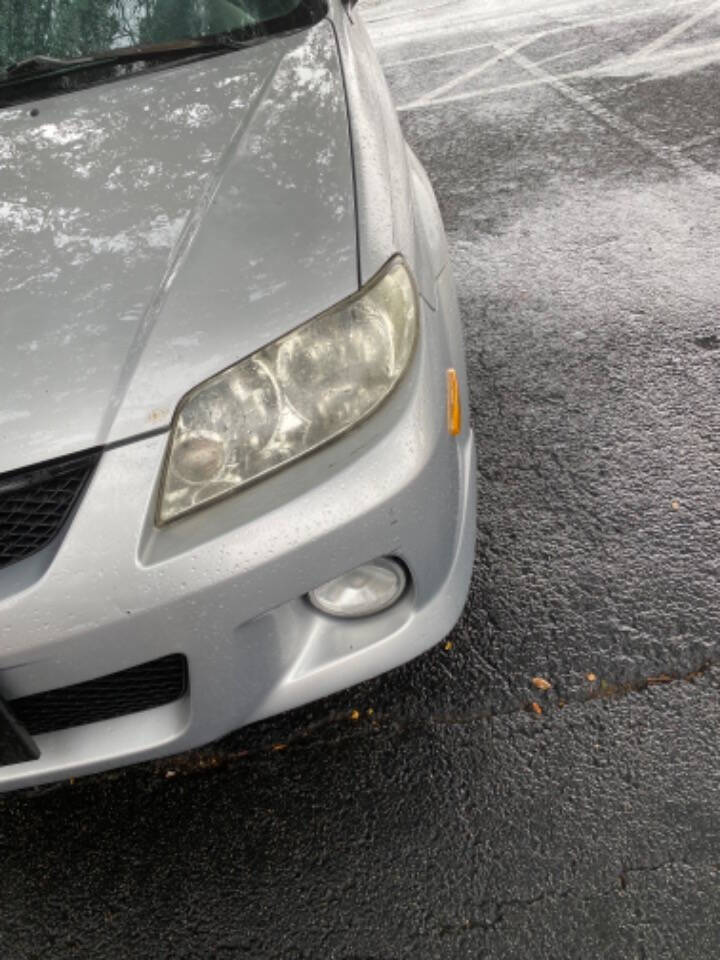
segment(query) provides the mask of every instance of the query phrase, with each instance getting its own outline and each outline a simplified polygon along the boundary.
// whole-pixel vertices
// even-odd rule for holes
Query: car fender
[[[366,283],[394,253],[401,252],[410,263],[424,297],[435,305],[435,281],[447,263],[447,249],[442,222],[435,197],[425,171],[406,143],[383,71],[364,25],[354,10],[351,19],[338,2],[340,10],[334,21],[345,81],[354,161],[360,283]]]

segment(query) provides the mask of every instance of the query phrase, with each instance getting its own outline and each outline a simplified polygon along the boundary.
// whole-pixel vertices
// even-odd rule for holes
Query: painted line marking
[[[378,49],[410,43],[414,41],[453,35],[460,32],[467,33],[471,30],[509,28],[512,22],[535,21],[550,14],[556,15],[564,14],[582,16],[587,8],[594,9],[597,5],[595,0],[585,0],[585,2],[562,2],[533,8],[529,10],[497,15],[479,14],[473,16],[464,11],[459,15],[434,19],[425,18],[416,26],[403,31],[396,25],[388,24],[387,28],[377,25],[392,19],[403,18],[407,20],[410,14],[422,15],[423,10],[404,10],[379,20],[364,17],[372,36],[374,46]],[[667,0],[649,0],[644,5],[635,7],[631,16],[641,16],[667,7]],[[677,0],[676,6],[680,8],[698,5],[698,0]]]
[[[412,14],[423,13],[450,6],[455,6],[455,0],[441,0],[441,2],[416,8],[414,7],[402,8],[396,12],[392,12],[382,16],[374,16],[363,12],[363,18],[368,24],[386,22],[393,19],[404,18]]]
[[[587,49],[598,47],[609,41],[593,41],[550,55],[534,62],[538,65],[542,65],[563,59]]]
[[[412,65],[418,63],[448,58],[465,53],[473,52],[493,47],[493,43],[490,41],[466,46],[398,60],[383,61],[382,65],[385,70],[402,66]],[[605,40],[599,40],[580,45],[552,55],[536,62],[543,63],[563,58],[584,49],[601,45],[611,41]],[[567,32],[587,26],[592,26],[624,19],[629,19],[637,16],[635,12],[605,19],[588,21],[576,25],[564,27],[552,32]]]
[[[542,79],[564,97],[574,103],[603,124],[637,145],[666,165],[683,174],[695,176],[699,175],[708,176],[708,171],[687,157],[677,148],[666,144],[651,135],[645,133],[634,125],[613,113],[593,98],[577,90],[559,78],[545,71],[519,52],[508,55],[520,66],[538,79]]]
[[[621,73],[623,65],[630,65],[633,60],[610,61],[582,69],[556,74],[546,72],[532,80],[514,82],[485,88],[445,97],[439,97],[427,103],[425,96],[398,106],[398,112],[406,112],[418,109],[490,96],[506,92],[551,84],[551,80],[569,80],[583,78],[614,78],[618,80],[626,79],[630,83],[637,81],[641,77],[641,72],[626,74]],[[643,61],[649,66],[654,62],[665,63],[669,60],[678,60],[697,57],[697,48],[678,48],[677,50],[663,51]],[[720,39],[702,49],[708,54],[716,51],[720,56]],[[545,61],[535,61],[538,66]]]
[[[465,71],[449,81],[427,92],[419,99],[418,103],[428,103],[434,101],[438,97],[445,95],[457,87],[475,77],[480,75],[523,49],[528,47],[545,36],[547,32],[543,32],[530,37],[526,37],[510,48],[502,49],[493,45],[498,52],[492,57],[484,61],[478,66]]]
[[[515,44],[509,48],[507,53],[499,53],[477,66],[466,71],[449,81],[427,92],[415,101],[417,105],[435,100],[476,76],[480,75],[501,62],[512,54],[528,47],[544,38],[593,26],[601,25],[639,17],[638,11],[632,11],[601,18],[587,20],[577,23],[564,25],[519,38]],[[408,61],[397,61],[387,67],[400,63],[417,62],[451,56],[455,53],[465,52],[493,47],[499,49],[495,43],[486,43],[421,57],[413,58]],[[571,54],[592,44],[587,44],[546,58],[548,61]],[[602,41],[594,41],[595,46]]]
[[[632,60],[644,60],[666,47],[698,23],[707,18],[720,9],[720,0],[715,0],[708,7],[697,12],[632,55]]]
[[[634,19],[642,19],[648,9],[634,9],[623,13],[597,18],[592,18],[581,20],[545,31],[546,35],[554,35]],[[413,57],[387,61],[383,61],[383,68],[387,69],[395,67],[446,58],[465,53],[486,49],[493,47],[493,41],[486,41],[461,47],[438,51]],[[611,42],[611,39],[596,41],[553,55],[540,62],[545,62],[556,58],[560,58],[585,47],[598,45]]]
[[[493,46],[491,41],[467,46],[434,53],[426,55],[422,55],[405,59],[401,59],[393,61],[383,62],[383,68],[385,69],[422,62],[455,56],[455,55],[490,48]]]
[[[412,101],[397,107],[398,113],[409,112],[424,108],[430,108],[447,104],[482,98],[506,92],[548,85],[550,81],[546,78],[514,82],[453,95],[436,99],[431,102],[420,100]],[[596,72],[595,69],[585,69],[557,75],[556,79],[561,80],[593,76]]]
[[[720,139],[720,130],[716,130],[712,133],[689,140],[680,145],[680,149],[684,151],[708,145]]]

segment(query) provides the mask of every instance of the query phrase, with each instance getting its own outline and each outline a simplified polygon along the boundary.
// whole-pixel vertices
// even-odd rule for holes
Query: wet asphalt
[[[478,553],[468,609],[447,643],[391,674],[183,757],[0,799],[0,954],[4,958],[229,958],[327,960],[589,958],[710,960],[720,947],[720,625],[718,535],[720,300],[720,4],[711,2],[507,0],[366,0],[364,8],[411,142],[435,184],[447,225],[464,313],[479,462]]]

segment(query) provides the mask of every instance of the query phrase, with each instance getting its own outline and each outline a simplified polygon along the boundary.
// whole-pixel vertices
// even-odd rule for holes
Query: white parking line
[[[383,68],[385,69],[438,59],[452,57],[459,54],[476,51],[492,47],[492,41],[467,46],[413,57],[405,59],[383,62]]]
[[[465,71],[449,81],[425,93],[417,102],[421,104],[431,102],[437,97],[443,96],[464,83],[490,69],[513,54],[533,44],[546,35],[546,30],[533,36],[524,38],[510,48],[500,50],[492,57],[484,61],[478,66]]]
[[[493,12],[486,10],[472,10],[483,5],[482,1],[474,3],[470,0],[454,2],[456,12],[450,15],[433,15],[432,11],[443,4],[428,7],[404,8],[379,18],[364,15],[376,47],[391,46],[417,39],[470,30],[476,28],[492,28],[497,25],[506,26],[515,21],[525,21],[549,14],[578,13],[586,7],[593,7],[597,0],[560,0],[556,3],[542,3],[542,9],[532,7],[528,10]],[[654,6],[662,0],[655,0]]]
[[[595,77],[629,77],[638,76],[652,68],[654,64],[661,66],[667,66],[669,62],[693,61],[693,67],[699,63],[714,62],[720,57],[720,39],[703,46],[699,51],[696,47],[660,51],[638,63],[631,57],[622,61],[613,61],[555,75],[545,71],[534,79],[503,84],[444,97],[437,97],[430,101],[423,97],[398,106],[398,112],[404,112],[467,100],[486,97],[506,92],[539,86],[548,85],[551,79],[566,80]],[[545,61],[535,61],[538,66]]]
[[[487,49],[493,46],[492,40],[461,47],[435,51],[413,57],[387,61],[383,60],[383,68],[386,69],[452,57],[456,55]],[[630,19],[642,19],[647,13],[647,9],[635,9],[618,14],[581,20],[550,29],[545,33],[553,35],[619,22]],[[546,58],[548,60],[568,55],[576,50],[610,41],[599,40],[565,51]]]
[[[363,10],[363,19],[369,24],[376,24],[407,17],[414,14],[426,14],[439,8],[443,8],[451,6],[455,6],[455,0],[441,0],[441,2],[423,5],[421,8],[403,8],[381,15],[374,15]]]
[[[564,25],[541,31],[529,37],[525,35],[509,48],[509,53],[499,53],[477,66],[466,71],[449,81],[425,93],[414,102],[417,106],[432,102],[476,76],[480,75],[499,63],[512,53],[523,49],[546,37],[594,26],[635,18],[642,15],[636,10]],[[492,42],[448,51],[444,51],[386,65],[391,66],[401,63],[417,62],[451,56],[458,53],[493,47]],[[575,51],[565,51],[564,56]]]
[[[425,15],[427,9],[432,11],[434,7],[405,8],[381,18],[373,19],[371,15],[364,14],[376,48],[381,49],[422,39],[424,41],[480,29],[488,30],[511,29],[514,23],[519,26],[523,23],[553,16],[586,17],[597,8],[597,0],[561,0],[557,3],[537,2],[522,10],[508,10],[504,2],[502,12],[492,12],[488,10],[474,12],[473,7],[480,7],[486,1],[456,0],[456,6],[460,8],[459,12],[449,15]],[[640,2],[635,1],[631,12],[617,16],[640,16],[667,8],[667,0],[647,0]],[[674,6],[680,8],[697,5],[698,0],[678,0]]]
[[[548,78],[525,80],[489,87],[445,97],[440,97],[430,101],[418,100],[399,105],[396,110],[400,113],[409,112],[425,108],[431,108],[448,104],[487,97],[506,92],[547,85],[549,82]],[[590,68],[557,75],[556,79],[564,80],[595,75],[595,70]]]
[[[720,178],[683,154],[683,149],[666,144],[615,114],[590,96],[579,91],[564,81],[568,79],[597,75],[597,68],[557,75],[548,72],[517,50],[496,45],[497,52],[512,60],[533,76],[532,80],[520,82],[428,101],[424,100],[398,108],[401,112],[423,107],[430,108],[446,103],[487,96],[503,90],[511,90],[540,85],[550,86],[567,99],[574,103],[603,124],[652,155],[660,162],[683,174],[710,181],[715,185]]]
[[[545,71],[532,61],[521,54],[508,51],[509,57],[539,80],[543,80],[563,96],[580,107],[605,125],[651,154],[659,161],[686,175],[699,176],[716,179],[715,175],[683,155],[680,149],[666,144],[654,137],[645,133],[633,124],[613,113],[593,98],[577,90],[557,77]]]
[[[667,46],[698,23],[707,18],[720,9],[720,0],[716,0],[706,8],[691,16],[638,51],[632,56],[633,60],[639,60],[646,59]]]
[[[715,130],[712,133],[694,138],[681,144],[680,149],[684,151],[708,145],[720,139],[720,130]]]
[[[491,40],[486,42],[460,47],[398,60],[383,61],[382,65],[384,70],[430,61],[448,58],[461,54],[487,49],[493,47]],[[582,50],[597,46],[610,41],[599,40],[583,44],[551,55],[536,62],[545,63],[564,58]],[[624,19],[630,16],[634,17],[638,14],[632,13],[606,21],[591,21],[571,27],[562,28],[562,31],[574,29],[579,29],[583,26],[593,26],[599,23],[611,22],[617,19]]]
[[[548,63],[555,62],[561,59],[566,58],[579,52],[585,50],[598,47],[609,41],[602,40],[598,40],[579,45],[553,54],[539,60],[533,61],[538,65],[543,65]]]

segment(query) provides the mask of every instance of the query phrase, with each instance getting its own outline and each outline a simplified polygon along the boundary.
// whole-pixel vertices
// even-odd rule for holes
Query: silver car
[[[50,16],[44,0],[8,5],[0,43],[0,789],[25,787],[185,750],[388,670],[438,643],[454,625],[467,597],[475,540],[475,468],[460,320],[441,217],[425,172],[404,141],[383,76],[356,8],[338,0],[69,0]]]

